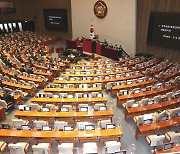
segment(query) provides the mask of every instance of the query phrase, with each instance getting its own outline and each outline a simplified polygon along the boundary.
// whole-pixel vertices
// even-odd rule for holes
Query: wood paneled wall
[[[33,20],[35,23],[35,27],[37,32],[41,32],[53,35],[57,37],[59,37],[63,39],[72,38],[72,33],[71,6],[71,0],[14,0],[16,9],[16,13],[4,14],[0,14],[0,21],[22,20]],[[43,9],[46,9],[44,8],[49,9],[53,8],[58,9],[67,9],[68,15],[68,32],[62,32],[46,30],[45,28],[44,21]]]
[[[169,58],[177,62],[180,62],[180,51],[156,46],[150,45],[146,43],[147,34],[148,28],[149,16],[151,11],[154,12],[176,12],[180,13],[180,0],[137,0],[137,30],[136,41],[137,53],[145,53],[152,54],[156,56],[159,56]]]

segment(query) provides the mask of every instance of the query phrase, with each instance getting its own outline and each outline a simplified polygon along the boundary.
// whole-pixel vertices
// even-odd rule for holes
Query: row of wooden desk
[[[170,86],[160,88],[149,91],[141,92],[137,94],[121,95],[120,97],[118,93],[117,95],[118,101],[117,100],[117,105],[122,105],[120,104],[124,103],[129,99],[138,99],[144,97],[151,97],[156,95],[159,94],[168,93],[166,92],[170,91],[174,89],[174,86],[170,85]]]
[[[171,73],[167,75],[164,75],[162,78],[163,82],[164,81],[168,80],[176,76],[180,75],[180,71],[176,71],[176,72]]]
[[[138,125],[136,129],[135,137],[137,140],[140,135],[145,135],[154,134],[158,131],[166,130],[174,127],[179,127],[180,123],[180,117],[174,117],[176,118],[171,118],[167,120],[158,122],[154,122],[146,125]]]
[[[176,145],[178,146],[174,146],[173,148],[165,150],[160,150],[160,151],[156,149],[155,150],[154,154],[179,154],[180,152],[180,145]]]
[[[114,129],[98,129],[86,131],[82,131],[75,129],[72,131],[59,131],[55,130],[49,131],[28,130],[5,129],[1,129],[0,132],[0,136],[1,140],[7,141],[8,140],[24,140],[29,142],[32,138],[39,141],[39,142],[43,141],[44,142],[51,142],[52,140],[56,142],[77,142],[94,141],[99,142],[97,141],[119,140],[122,136],[122,129],[121,127],[117,127]]]
[[[79,112],[72,111],[66,112],[60,112],[52,111],[48,112],[32,111],[16,111],[15,115],[14,116],[21,119],[29,120],[36,119],[40,120],[44,120],[48,121],[53,119],[54,120],[61,120],[75,123],[78,120],[83,121],[81,120],[92,121],[96,121],[106,119],[111,119],[113,115],[113,111],[111,110],[107,110],[103,111],[97,111]]]
[[[136,67],[136,70],[142,71],[146,69],[147,68],[149,68],[161,61],[161,58],[155,58],[157,59],[153,61],[153,62],[146,65],[140,67]]]
[[[44,88],[44,91],[47,92],[55,93],[64,92],[74,93],[79,92],[95,92],[102,91],[102,87],[100,85],[99,87],[95,87],[85,88]]]
[[[22,89],[22,91],[24,91],[32,95],[34,95],[35,91],[34,87],[32,86],[20,84],[7,81],[3,80],[2,83],[5,85],[10,87],[14,89],[16,88],[17,89]]]
[[[142,74],[138,74],[136,75],[123,77],[117,78],[104,79],[94,80],[68,80],[70,81],[66,80],[58,80],[56,79],[52,82],[56,83],[63,84],[83,84],[98,83],[104,83],[104,84],[108,82],[112,82],[126,80],[139,78],[144,76]]]
[[[62,103],[63,104],[73,104],[73,103],[78,105],[80,103],[94,103],[103,102],[107,102],[107,99],[105,97],[87,98],[50,98],[44,97],[46,98],[39,98],[35,97],[33,98],[32,98],[31,102],[37,103],[39,104],[43,104],[48,103],[57,104],[57,105]]]
[[[66,71],[94,71],[98,69],[99,70],[106,70],[111,69],[112,70],[119,69],[123,69],[123,67],[119,66],[104,67],[100,67],[86,66],[77,66],[74,68],[67,68]]]
[[[17,78],[22,79],[26,81],[32,81],[38,84],[43,87],[45,86],[45,81],[42,79],[30,77],[29,76],[25,76],[23,75],[19,74],[18,73]],[[47,77],[48,81],[50,79],[52,82],[53,80],[53,74],[51,73],[44,73],[42,72],[34,71],[34,74],[38,75],[42,75],[46,77]],[[15,76],[15,73],[3,68],[1,68],[5,74],[8,74],[13,77]]]
[[[180,105],[180,98],[175,98],[164,102],[152,104],[150,105],[142,106],[130,108],[125,108],[125,120],[129,118],[133,118],[132,117],[144,114],[151,113],[157,111],[157,109],[160,110],[171,108],[175,106],[175,107],[179,107]]]
[[[49,81],[53,81],[54,77],[52,72],[47,72],[35,70],[32,72],[37,75],[41,75],[47,78],[48,78]]]
[[[30,76],[24,76],[19,74],[16,76],[20,79],[22,79],[26,81],[32,81],[38,84],[39,86],[44,87],[45,87],[45,81],[43,79],[28,77]]]
[[[170,61],[168,64],[160,68],[155,69],[151,71],[147,74],[152,75],[153,75],[158,73],[164,70],[169,68],[172,64]]]
[[[72,73],[68,74],[64,73],[60,76],[62,76],[77,77],[81,77],[94,76],[106,76],[120,74],[131,72],[133,71],[130,70],[124,70],[115,72],[103,73],[99,73],[93,74],[89,73],[91,74],[86,73],[78,74],[70,74]]]
[[[113,95],[117,93],[118,92],[120,91],[118,90],[127,89],[125,90],[138,87],[143,86],[145,86],[156,83],[158,81],[155,79],[151,79],[153,80],[149,80],[141,82],[129,84],[116,86],[112,86],[111,90],[111,94]]]

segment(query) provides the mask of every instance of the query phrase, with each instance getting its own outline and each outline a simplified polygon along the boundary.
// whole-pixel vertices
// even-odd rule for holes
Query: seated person
[[[14,98],[15,97],[11,96],[11,92],[9,91],[5,91],[3,96],[3,100],[5,100],[7,104],[11,102],[14,104],[15,103]]]

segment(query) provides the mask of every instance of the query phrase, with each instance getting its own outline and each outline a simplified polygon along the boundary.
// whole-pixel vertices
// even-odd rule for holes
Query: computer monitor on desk
[[[52,131],[52,126],[48,126],[44,125],[46,126],[42,126],[42,130],[45,131]]]
[[[31,107],[29,106],[25,106],[24,109],[24,111],[31,111]]]
[[[50,108],[46,107],[42,107],[42,111],[45,112],[50,112]]]
[[[18,107],[20,111],[24,111],[24,109],[25,105],[18,105]]]
[[[73,131],[75,129],[71,126],[64,126],[64,131]]]
[[[65,107],[63,107],[59,110],[62,112],[69,112],[69,108]]]
[[[154,104],[154,101],[153,100],[149,100],[147,104],[149,105]]]
[[[80,111],[83,112],[87,112],[88,111],[88,107],[80,107]]]
[[[173,147],[173,143],[165,143],[164,146],[163,150],[164,149],[165,150],[172,149]]]
[[[128,95],[128,91],[125,91],[121,94],[125,95]]]
[[[126,154],[126,150],[121,150],[117,152],[114,153],[117,154]]]
[[[115,124],[106,124],[106,129],[115,129]]]
[[[87,131],[91,130],[95,130],[95,125],[85,125],[85,130]]]
[[[21,128],[23,130],[31,130],[31,129],[30,125],[22,125]]]
[[[148,124],[152,123],[152,114],[145,114],[144,117],[143,121],[144,119],[144,123],[145,125]]]
[[[1,128],[4,129],[11,129],[11,128],[10,124],[9,124],[3,123],[5,124],[1,124]]]
[[[105,106],[100,106],[99,109],[99,111],[103,111],[107,110],[107,107]]]

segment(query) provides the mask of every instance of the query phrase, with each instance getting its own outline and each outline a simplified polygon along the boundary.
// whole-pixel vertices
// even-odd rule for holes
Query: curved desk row
[[[32,139],[42,142],[41,141],[51,142],[52,140],[55,142],[77,142],[96,141],[96,142],[101,141],[115,140],[119,141],[123,134],[122,129],[121,127],[117,127],[114,129],[98,129],[86,131],[81,131],[76,129],[72,131],[56,131],[58,130],[46,131],[29,130],[25,130],[7,129],[0,129],[0,134],[1,140],[7,141],[9,137],[10,138],[13,140],[24,140],[30,142],[31,138]]]
[[[132,94],[119,96],[118,92],[117,95],[118,100],[117,105],[122,105],[120,104],[124,103],[129,99],[138,99],[144,97],[150,97],[160,94],[167,93],[167,92],[172,90],[174,87],[175,86],[169,85],[171,86],[164,87],[149,91],[141,92],[137,94]]]
[[[82,66],[82,67],[80,68],[79,69],[77,65],[77,68],[67,68],[66,71],[94,71],[98,69],[99,70],[104,70],[111,69],[112,70],[116,69],[120,69],[124,68],[120,66],[109,67],[105,67],[99,68],[100,67],[96,68],[98,67],[89,66]],[[84,67],[84,68],[85,69],[81,68]]]
[[[110,89],[112,90],[110,91],[112,95],[116,94],[119,90],[126,89],[126,90],[129,89],[138,87],[143,86],[145,86],[156,83],[158,81],[155,79],[151,79],[153,80],[149,80],[141,82],[129,84],[124,85],[114,86]]]
[[[16,112],[14,116],[21,119],[29,120],[34,119],[50,121],[53,119],[54,120],[61,120],[75,123],[77,120],[84,121],[96,121],[104,119],[111,119],[113,115],[113,111],[111,110],[107,110],[103,111],[97,111],[79,112],[70,111],[68,112],[60,112],[52,111],[48,112],[30,111],[16,111]]]
[[[22,85],[17,83],[13,83],[8,81],[4,81],[3,79],[2,83],[7,86],[12,87],[14,90],[14,88],[18,88],[21,89],[21,90],[26,92],[32,95],[34,95],[35,91],[34,87],[32,86],[26,85]]]
[[[60,103],[65,104],[69,104],[76,103],[78,105],[80,103],[90,103],[88,102],[94,103],[103,102],[107,102],[107,99],[105,97],[101,97],[97,98],[99,97],[93,98],[34,98],[36,97],[32,98],[31,102],[34,102],[40,104],[48,103],[57,104],[57,103],[62,104]]]
[[[112,82],[126,80],[139,78],[144,76],[142,74],[138,74],[136,75],[123,77],[117,78],[104,79],[94,80],[56,80],[52,81],[55,83],[64,84],[83,84],[98,83],[103,83]]]
[[[167,75],[164,75],[162,78],[163,81],[165,81],[177,76],[180,75],[180,71],[176,71],[176,72],[171,73]]]
[[[45,88],[44,91],[47,92],[57,93],[62,92],[71,92],[69,93],[76,92],[95,92],[102,91],[102,87],[100,86],[98,87],[84,88]]]
[[[142,71],[146,69],[147,68],[149,68],[161,61],[161,58],[158,58],[151,63],[150,64],[139,67],[136,68],[136,70]]]
[[[173,64],[169,62],[169,64],[165,66],[163,66],[163,67],[158,69],[158,68],[153,70],[148,73],[149,75],[153,75],[158,73],[164,70],[169,68],[169,67]]]
[[[22,79],[26,81],[32,81],[36,83],[42,87],[45,87],[45,81],[42,79],[36,78],[25,76],[19,74],[16,76],[20,79]]]
[[[174,98],[176,99],[169,100],[164,102],[152,104],[150,105],[142,106],[131,108],[125,108],[125,120],[129,118],[133,118],[132,117],[144,114],[151,113],[157,111],[157,109],[160,110],[171,108],[174,106],[176,107],[180,106],[180,98]]]
[[[22,75],[18,74],[17,77],[17,78],[22,79],[26,81],[32,81],[42,86],[43,88],[45,85],[45,83],[43,79],[35,78]],[[2,69],[5,74],[9,74],[9,75],[14,77],[15,75],[15,73],[14,72],[10,72],[10,71],[3,68]]]
[[[133,61],[133,62],[130,61],[126,62],[125,66],[131,67],[135,66],[135,65],[146,61],[148,59],[146,58],[141,58],[143,59]],[[129,62],[130,62],[130,63],[129,64]]]
[[[32,72],[37,75],[41,75],[45,77],[46,79],[47,77],[49,81],[53,81],[54,77],[52,72],[45,72],[36,70]]]
[[[156,122],[150,123],[152,124],[142,125],[138,125],[136,129],[135,137],[137,140],[140,135],[144,135],[155,134],[156,132],[168,129],[175,127],[178,127],[180,124],[180,117],[174,117],[176,118],[172,118],[165,121]]]
[[[68,74],[64,73],[60,75],[62,76],[76,77],[83,77],[96,76],[104,76],[113,75],[125,73],[132,72],[131,70],[120,70],[122,71],[114,72],[105,73],[101,72],[103,73],[89,74],[85,73],[87,74],[83,73],[85,74]]]
[[[156,149],[155,150],[154,154],[176,154],[180,153],[180,145],[176,145],[178,146],[174,146],[173,148],[165,150],[160,150],[160,151]]]

